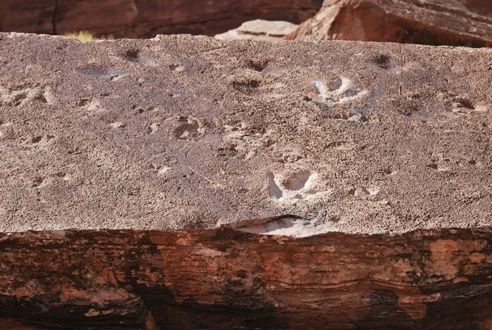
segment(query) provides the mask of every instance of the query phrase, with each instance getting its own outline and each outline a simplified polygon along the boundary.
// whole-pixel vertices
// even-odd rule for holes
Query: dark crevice
[[[52,32],[55,36],[56,35],[58,34],[57,27],[57,19],[59,7],[59,0],[55,0],[54,8],[52,16]]]
[[[232,224],[229,224],[222,226],[226,228],[239,229],[245,227],[252,226],[268,224],[268,223],[276,221],[287,218],[298,219],[303,219],[303,217],[298,215],[290,214],[281,214],[281,215],[263,218],[254,219],[250,219],[238,221]]]

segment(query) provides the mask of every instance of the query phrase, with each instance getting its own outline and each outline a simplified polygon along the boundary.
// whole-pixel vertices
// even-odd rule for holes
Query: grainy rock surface
[[[426,44],[431,45],[461,45],[477,47],[490,47],[492,43],[492,17],[483,16],[476,13],[481,12],[486,16],[488,11],[479,9],[477,4],[466,3],[470,9],[457,0],[325,0],[321,9],[315,17],[306,21],[287,38],[314,41],[337,39],[352,40],[390,42]]]
[[[475,227],[490,226],[492,208],[491,185],[492,50],[343,42],[315,44],[293,43],[279,45],[257,42],[222,42],[214,39],[170,36],[147,40],[105,41],[85,44],[59,37],[6,34],[0,36],[0,184],[0,230],[4,232],[32,230],[119,228],[173,230],[184,228],[208,228],[245,221],[290,217],[288,226],[306,230],[369,233],[400,233],[422,228]]]
[[[0,31],[30,32],[37,33],[63,34],[86,30],[98,36],[129,37],[135,38],[152,37],[159,33],[165,34],[174,33],[187,33],[212,35],[223,32],[238,26],[245,21],[260,18],[272,20],[285,20],[297,23],[301,22],[313,16],[321,6],[322,0],[205,0],[66,0],[1,0],[0,5]]]
[[[10,329],[322,329],[489,329],[492,323],[492,268],[491,201],[492,50],[336,41],[317,44],[297,42],[276,44],[256,41],[225,42],[203,37],[169,36],[146,40],[103,41],[83,44],[66,38],[17,34],[0,34],[0,324]]]

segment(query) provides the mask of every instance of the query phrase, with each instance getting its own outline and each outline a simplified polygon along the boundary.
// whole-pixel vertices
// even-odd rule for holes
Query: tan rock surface
[[[249,21],[243,23],[239,27],[217,35],[214,37],[220,40],[254,40],[277,41],[285,41],[284,37],[297,29],[298,25],[284,21],[270,21],[258,19],[257,20]]]
[[[317,44],[297,42],[276,44],[250,41],[225,42],[203,37],[171,36],[145,40],[103,41],[83,44],[66,38],[15,34],[0,34],[0,321],[14,329],[297,329],[301,328],[440,329],[482,329],[491,325],[492,269],[491,200],[492,50],[336,41]]]
[[[490,225],[492,208],[490,136],[492,109],[492,50],[336,42],[317,45],[297,43],[278,45],[255,42],[222,42],[208,38],[166,37],[150,40],[106,41],[84,44],[67,39],[12,34],[0,37],[0,131],[1,231],[16,231],[76,228],[83,229],[112,228],[157,229],[206,228],[253,219],[293,216],[325,231],[392,233],[437,227],[478,227]]]
[[[478,47],[490,47],[492,43],[492,17],[482,16],[469,10],[457,0],[325,0],[322,8],[315,17],[301,24],[297,30],[286,38],[291,39],[316,41],[336,39],[370,41],[426,44],[431,45],[460,45]]]

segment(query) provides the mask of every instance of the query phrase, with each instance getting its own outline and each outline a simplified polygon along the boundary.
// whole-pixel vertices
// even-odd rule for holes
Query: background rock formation
[[[337,39],[387,42],[414,43],[432,45],[460,45],[476,47],[492,46],[492,17],[482,16],[470,11],[460,2],[456,0],[404,0],[326,0],[320,12],[314,17],[303,23],[288,39],[294,39],[316,41]],[[472,8],[486,14],[488,9],[480,7],[478,3],[466,3]]]
[[[216,35],[215,38],[222,40],[256,40],[279,41],[283,41],[285,36],[297,29],[298,25],[289,22],[283,21],[254,20],[245,22],[235,29]]]
[[[0,31],[31,32],[37,33],[62,34],[86,30],[98,36],[106,36],[134,38],[143,37],[152,37],[157,34],[186,33],[212,35],[223,32],[236,27],[245,21],[260,18],[272,20],[285,20],[298,23],[314,15],[321,5],[321,0],[262,0],[258,1],[242,0],[214,0],[210,1],[198,0],[112,0],[108,1],[90,0],[22,0],[1,0],[0,5]]]
[[[492,2],[487,0],[458,0],[470,10],[475,12],[480,15],[485,16],[492,16]]]
[[[62,37],[1,34],[0,39],[0,255],[0,319],[14,329],[72,328],[76,329],[237,328],[443,328],[466,329],[490,326],[492,304],[492,232],[492,156],[490,152],[492,120],[492,50],[351,42],[305,43],[223,42],[209,38],[163,36],[150,40],[117,40],[82,44]]]

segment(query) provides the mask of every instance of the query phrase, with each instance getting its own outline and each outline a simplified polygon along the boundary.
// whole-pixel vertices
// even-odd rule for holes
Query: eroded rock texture
[[[0,61],[0,176],[3,187],[0,201],[1,231],[12,231],[83,228],[179,229],[185,227],[209,227],[244,220],[287,216],[300,217],[329,230],[373,233],[404,232],[425,227],[480,227],[489,224],[491,209],[491,155],[489,150],[492,109],[492,50],[336,42],[317,44],[290,43],[279,45],[257,42],[223,42],[207,38],[165,37],[149,40],[104,41],[85,44],[68,39],[9,34],[1,36]]]
[[[1,0],[0,5],[0,31],[31,32],[37,33],[62,34],[86,30],[98,36],[129,37],[151,37],[157,34],[185,33],[214,35],[239,26],[242,22],[259,18],[274,20],[285,20],[296,23],[303,21],[315,14],[321,5],[322,0],[262,0],[258,1],[218,0],[209,1],[187,0],[112,0],[108,1],[90,0],[22,0]]]
[[[483,16],[476,13],[488,14],[486,7],[482,7],[477,3],[466,3],[469,9],[458,0],[355,0],[326,0],[321,10],[316,16],[300,25],[298,29],[286,38],[315,41],[336,39],[391,42],[424,44],[431,45],[461,45],[477,47],[490,47],[492,43],[492,17]]]
[[[248,41],[225,42],[203,37],[161,36],[151,40],[124,40],[81,43],[62,37],[2,34],[0,40],[0,239],[0,318],[13,329],[94,328],[108,329],[355,328],[437,328],[475,329],[490,326],[492,298],[491,289],[492,156],[490,151],[492,119],[492,50],[336,41],[317,44],[292,42],[277,44]]]
[[[71,231],[2,235],[0,243],[0,314],[18,329],[27,324],[34,329],[72,328],[79,329],[290,329],[316,328],[347,329],[353,328],[386,329],[488,329],[492,315],[489,307],[492,299],[491,264],[492,236],[490,230],[436,230],[406,234],[392,237],[385,235],[364,236],[335,233],[303,239],[257,236],[224,229],[208,231],[189,231],[177,233],[124,231],[100,232]]]

